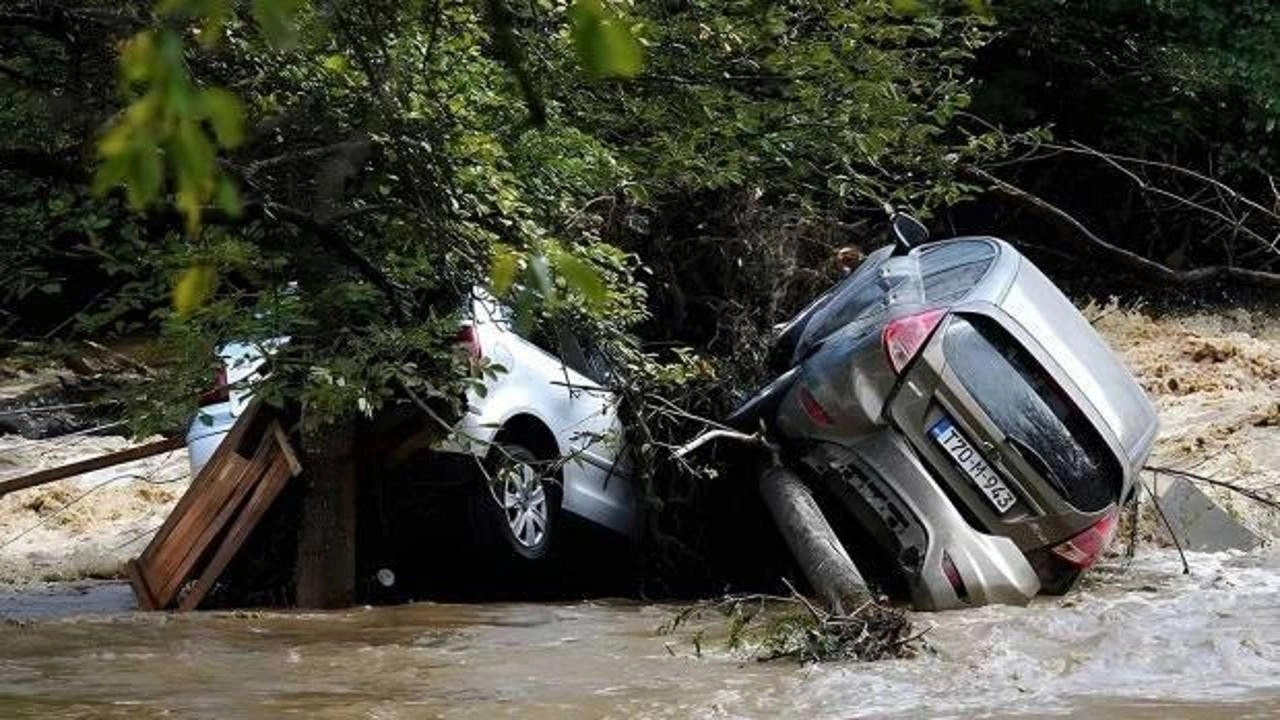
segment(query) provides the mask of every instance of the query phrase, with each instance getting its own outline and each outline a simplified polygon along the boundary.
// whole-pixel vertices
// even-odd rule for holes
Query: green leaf
[[[562,251],[554,254],[554,268],[564,279],[568,288],[582,295],[588,306],[598,310],[602,308],[609,298],[607,288],[597,269],[581,258],[569,252]]]
[[[208,265],[194,265],[183,272],[179,277],[173,288],[172,295],[173,307],[179,316],[186,316],[201,306],[213,292],[217,282],[217,274],[214,268]]]
[[[335,73],[343,73],[349,69],[349,63],[345,56],[338,54],[333,54],[326,57],[322,64],[325,69]]]
[[[253,17],[258,24],[262,32],[271,43],[279,47],[291,47],[296,39],[296,28],[294,22],[294,18],[301,6],[303,0],[254,0],[252,8]]]
[[[989,18],[993,17],[992,9],[988,0],[966,0],[966,4],[972,13],[980,17]]]
[[[158,146],[145,141],[136,143],[130,150],[129,155],[130,161],[127,166],[126,175],[123,179],[126,183],[126,195],[131,206],[135,209],[142,209],[152,202],[159,193],[163,177],[163,166]]]
[[[242,104],[237,96],[223,88],[206,88],[201,93],[201,101],[205,115],[209,121],[219,145],[225,148],[234,148],[244,140],[244,112]]]
[[[490,280],[493,290],[500,296],[506,294],[513,285],[518,268],[520,257],[518,253],[508,250],[498,250],[494,255],[490,273]]]
[[[924,10],[924,6],[921,0],[892,0],[891,5],[893,12],[899,15],[913,17],[921,14]]]
[[[572,39],[580,62],[589,74],[597,78],[612,77],[632,77],[639,73],[643,65],[643,52],[640,45],[623,22],[597,0],[575,0],[569,11]]]
[[[215,199],[219,208],[223,210],[227,215],[234,217],[240,216],[243,210],[241,199],[235,184],[226,175],[220,175],[218,179]]]

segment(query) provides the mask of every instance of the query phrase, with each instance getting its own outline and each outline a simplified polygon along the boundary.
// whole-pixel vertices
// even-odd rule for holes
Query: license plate
[[[930,428],[929,433],[948,454],[991,503],[999,513],[1003,513],[1015,504],[1016,498],[996,472],[973,447],[967,439],[958,431],[950,420],[944,418]]]

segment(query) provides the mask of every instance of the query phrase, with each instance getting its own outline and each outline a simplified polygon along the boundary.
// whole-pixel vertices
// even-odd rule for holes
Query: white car
[[[605,364],[567,332],[552,340],[529,340],[514,331],[511,312],[479,288],[471,295],[469,319],[460,329],[458,339],[474,358],[486,358],[506,369],[485,382],[485,393],[468,392],[466,412],[450,434],[434,449],[468,460],[462,467],[475,467],[477,482],[486,481],[489,491],[479,495],[515,556],[532,562],[545,557],[556,541],[559,513],[570,513],[629,537],[636,531],[637,505],[616,410],[617,397],[603,386]],[[201,409],[188,428],[187,443],[193,476],[206,463],[248,403],[252,384],[267,355],[288,340],[282,338],[257,345],[233,342],[219,349],[223,364],[215,390],[201,397]]]

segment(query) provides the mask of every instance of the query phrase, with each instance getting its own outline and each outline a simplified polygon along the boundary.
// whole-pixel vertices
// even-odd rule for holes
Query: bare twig
[[[1184,470],[1149,465],[1144,468],[1158,475],[1163,474],[1203,483],[1229,490],[1268,507],[1274,510],[1280,510],[1280,501],[1263,495],[1251,489],[1242,487],[1227,481],[1219,480]]]
[[[1184,574],[1190,574],[1189,565],[1179,539],[1163,509],[1160,504],[1154,488],[1147,485],[1144,481],[1143,486],[1151,497],[1152,503],[1160,519],[1168,531],[1181,560]]]
[[[1068,212],[1029,192],[1003,180],[980,168],[971,167],[966,169],[969,175],[988,183],[995,190],[1011,198],[1024,203],[1052,217],[1075,232],[1076,236],[1087,244],[1089,248],[1104,255],[1123,268],[1144,273],[1163,283],[1180,286],[1196,285],[1213,280],[1228,278],[1257,287],[1280,288],[1280,274],[1236,267],[1222,266],[1204,267],[1186,271],[1178,271],[1113,244],[1101,238]]]

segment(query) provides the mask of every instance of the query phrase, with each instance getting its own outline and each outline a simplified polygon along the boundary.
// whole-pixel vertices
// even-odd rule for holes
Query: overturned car
[[[991,237],[967,237],[935,242],[912,242],[899,228],[897,244],[872,253],[861,266],[781,329],[773,354],[777,378],[734,412],[729,424],[747,432],[763,429],[783,448],[786,462],[825,490],[853,517],[861,545],[874,551],[890,585],[902,588],[918,609],[942,609],[990,603],[1025,603],[1039,593],[1067,591],[1112,541],[1121,506],[1129,499],[1157,432],[1156,412],[1141,387],[1071,302],[1032,263],[1006,242]]]

